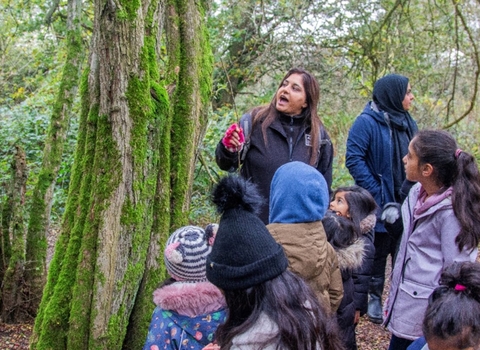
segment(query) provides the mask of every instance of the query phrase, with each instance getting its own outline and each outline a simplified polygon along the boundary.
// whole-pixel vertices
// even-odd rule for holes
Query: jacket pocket
[[[406,280],[400,285],[400,289],[406,293],[408,295],[414,300],[428,299],[433,290],[433,288],[429,286],[422,285],[408,280]]]
[[[422,335],[422,324],[425,311],[428,304],[428,299],[433,290],[431,286],[422,285],[408,280],[405,280],[399,287],[398,295],[395,301],[393,308],[391,323],[392,328],[397,332],[405,336],[418,337]]]

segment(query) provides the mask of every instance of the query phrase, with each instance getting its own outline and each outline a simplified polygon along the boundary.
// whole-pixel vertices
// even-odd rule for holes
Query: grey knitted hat
[[[195,226],[184,226],[173,232],[167,241],[164,253],[164,260],[167,270],[171,277],[178,281],[184,281],[193,282],[206,281],[206,257],[210,254],[218,225],[212,224],[205,229]]]

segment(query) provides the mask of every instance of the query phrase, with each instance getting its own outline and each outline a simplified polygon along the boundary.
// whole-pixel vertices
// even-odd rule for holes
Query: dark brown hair
[[[264,314],[278,326],[278,334],[272,334],[272,338],[266,340],[254,348],[261,349],[270,345],[283,349],[296,349],[315,350],[319,347],[324,350],[343,350],[344,346],[339,336],[339,331],[335,320],[320,303],[311,289],[302,278],[287,270],[280,275],[263,283],[247,289],[223,291],[229,312],[226,321],[216,329],[215,337],[222,350],[227,350],[231,348],[233,339],[237,336],[256,326],[260,316]]]
[[[411,142],[412,147],[419,160],[419,165],[430,164],[433,168],[433,175],[438,184],[447,187],[452,186],[453,190],[452,197],[452,204],[455,215],[460,223],[461,229],[455,240],[460,251],[465,247],[468,249],[473,249],[478,246],[480,239],[480,174],[474,157],[465,151],[457,152],[458,147],[454,138],[447,131],[433,130],[423,130],[418,132]]]
[[[454,341],[457,347],[462,349],[470,347],[476,347],[480,341],[480,263],[476,262],[456,262],[443,270],[439,283],[441,285],[434,290],[429,299],[429,304],[426,310],[422,328],[427,342],[433,338]]]
[[[372,195],[365,189],[357,185],[352,186],[340,187],[335,190],[332,196],[332,200],[334,199],[336,194],[340,192],[345,192],[345,199],[349,207],[348,211],[351,219],[355,225],[356,229],[361,233],[361,222],[369,215],[375,213],[378,207]]]
[[[291,68],[283,78],[278,87],[277,92],[287,78],[294,74],[298,74],[302,76],[303,83],[306,96],[307,107],[301,112],[305,117],[305,124],[310,127],[311,140],[312,144],[310,158],[310,165],[314,165],[317,161],[320,135],[319,136],[320,127],[322,123],[318,115],[317,108],[320,96],[320,90],[318,82],[314,76],[303,68]],[[277,95],[276,92],[270,103],[270,104],[254,108],[251,113],[253,118],[252,127],[253,127],[260,121],[262,121],[262,131],[264,138],[264,142],[267,143],[266,131],[269,125],[277,118],[279,113],[276,108]]]

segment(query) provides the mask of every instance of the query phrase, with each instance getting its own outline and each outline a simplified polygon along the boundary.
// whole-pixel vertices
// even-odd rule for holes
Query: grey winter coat
[[[421,186],[418,182],[412,189],[402,206],[402,211],[404,231],[393,270],[389,296],[384,307],[384,323],[395,336],[406,339],[414,340],[422,335],[422,322],[430,294],[437,287],[442,270],[454,262],[459,261],[475,261],[477,254],[477,249],[459,251],[455,239],[460,231],[460,225],[453,211],[451,196],[446,197],[438,203],[434,204],[415,218],[413,216],[413,210],[420,194]]]

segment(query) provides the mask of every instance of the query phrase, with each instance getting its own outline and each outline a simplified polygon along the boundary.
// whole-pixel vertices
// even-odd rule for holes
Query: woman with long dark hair
[[[256,184],[264,201],[259,214],[263,222],[267,225],[271,181],[276,170],[282,165],[291,161],[300,161],[313,166],[323,175],[330,190],[332,182],[333,145],[318,115],[317,107],[320,95],[318,82],[312,74],[301,68],[294,68],[289,70],[280,83],[277,90],[269,105],[255,107],[249,112],[243,115],[239,123],[232,124],[216,148],[216,162],[222,170],[234,171],[241,165],[241,175]]]

